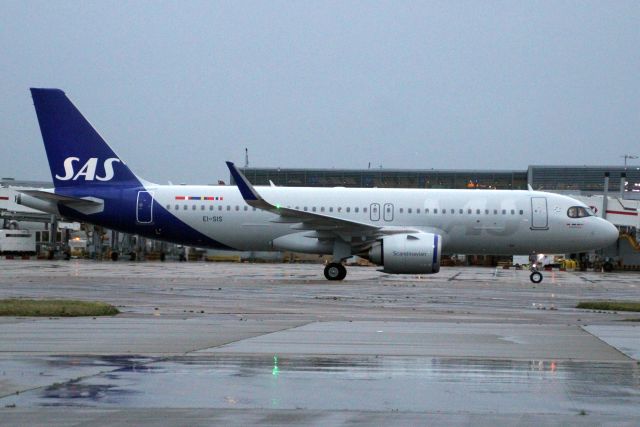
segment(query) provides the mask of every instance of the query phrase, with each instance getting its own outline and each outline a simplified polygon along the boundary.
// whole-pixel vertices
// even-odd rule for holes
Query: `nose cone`
[[[602,219],[601,218],[597,235],[601,243],[601,247],[606,247],[614,244],[618,240],[619,236],[619,232],[617,228],[613,224],[606,220]]]

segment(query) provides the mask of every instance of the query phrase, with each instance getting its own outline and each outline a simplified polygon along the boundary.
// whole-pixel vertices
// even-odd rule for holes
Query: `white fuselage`
[[[568,197],[550,193],[530,191],[412,189],[309,188],[290,187],[255,187],[266,200],[275,205],[378,226],[388,231],[394,228],[412,229],[441,235],[443,253],[485,254],[571,253],[590,250],[610,244],[617,231],[609,222],[597,217],[569,218],[567,211],[572,206],[584,206],[584,204]],[[279,223],[277,214],[247,206],[236,186],[166,186],[146,185],[146,189],[161,206],[178,219],[212,239],[238,250],[273,250],[273,239],[300,231],[298,222]]]

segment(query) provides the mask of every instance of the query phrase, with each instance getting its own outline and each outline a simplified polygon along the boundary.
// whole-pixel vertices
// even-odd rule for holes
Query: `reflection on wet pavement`
[[[589,363],[545,361],[522,362],[410,357],[282,357],[270,356],[177,357],[144,364],[133,362],[102,374],[57,384],[2,399],[3,405],[32,406],[64,406],[150,408],[250,408],[375,411],[402,411],[456,413],[465,412],[507,414],[520,413],[543,414],[575,414],[586,408],[592,413],[640,416],[640,371],[636,363]]]

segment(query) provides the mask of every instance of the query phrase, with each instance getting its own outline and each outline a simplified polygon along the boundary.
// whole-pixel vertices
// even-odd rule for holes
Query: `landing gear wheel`
[[[340,263],[330,263],[325,267],[324,272],[326,279],[331,280],[343,280],[346,276],[347,272],[345,267]]]
[[[537,271],[535,271],[531,273],[530,278],[531,282],[536,283],[536,284],[541,282],[543,279],[543,277],[541,273]]]
[[[114,251],[114,252],[111,253],[111,260],[115,262],[116,261],[118,261],[119,257],[119,253]]]

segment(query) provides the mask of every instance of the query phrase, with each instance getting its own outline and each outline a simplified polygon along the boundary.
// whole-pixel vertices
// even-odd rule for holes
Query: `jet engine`
[[[419,233],[397,234],[387,236],[378,241],[370,248],[366,257],[372,262],[383,267],[383,272],[395,274],[427,274],[438,273],[440,268],[441,244],[441,237],[437,234],[417,232]]]

